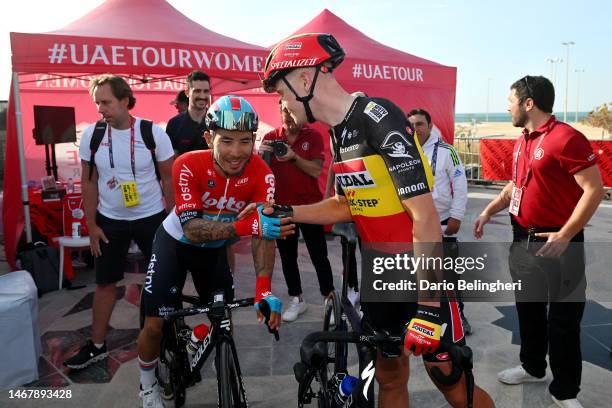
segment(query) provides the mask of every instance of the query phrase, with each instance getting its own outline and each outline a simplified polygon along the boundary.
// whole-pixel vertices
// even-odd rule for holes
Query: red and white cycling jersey
[[[244,171],[238,176],[226,177],[215,170],[211,149],[205,151],[193,151],[182,155],[174,161],[172,170],[176,204],[175,208],[163,222],[163,228],[175,239],[199,247],[217,248],[225,245],[227,240],[212,241],[204,243],[193,243],[187,240],[183,233],[182,224],[194,218],[201,218],[219,221],[232,222],[243,208],[249,203],[270,201],[274,198],[275,186],[275,181],[273,173],[262,159],[258,155],[253,155],[246,165]]]

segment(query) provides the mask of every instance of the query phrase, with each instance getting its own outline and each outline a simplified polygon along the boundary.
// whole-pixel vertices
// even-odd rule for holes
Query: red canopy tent
[[[6,255],[10,265],[14,268],[17,243],[25,225],[27,240],[31,240],[27,185],[29,180],[38,180],[45,174],[43,146],[35,146],[30,130],[33,126],[33,105],[75,106],[78,130],[97,120],[99,116],[87,92],[90,76],[107,72],[118,73],[128,78],[134,89],[137,103],[133,113],[159,122],[166,121],[175,113],[169,102],[183,86],[183,80],[186,74],[195,69],[202,69],[212,77],[211,84],[215,94],[259,86],[258,74],[262,69],[267,53],[266,49],[215,33],[190,20],[163,0],[109,0],[91,12],[60,30],[41,34],[11,33],[13,80],[9,102],[6,150],[3,216]],[[80,179],[80,168],[77,143],[57,145],[57,159],[60,178]]]

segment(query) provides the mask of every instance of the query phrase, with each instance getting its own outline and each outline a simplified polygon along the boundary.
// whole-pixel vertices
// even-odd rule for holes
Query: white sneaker
[[[140,391],[139,395],[142,400],[142,407],[145,408],[164,408],[164,407],[158,387],[157,382],[150,388],[145,390]]]
[[[300,301],[299,297],[293,297],[289,303],[289,305],[285,312],[282,315],[283,321],[290,322],[295,321],[299,315],[304,313],[307,309],[307,305],[304,301]]]
[[[503,383],[511,385],[515,385],[527,382],[542,382],[546,381],[546,376],[539,378],[533,376],[527,373],[521,365],[501,371],[497,375],[498,380]]]
[[[583,408],[582,404],[576,399],[572,399],[560,400],[556,399],[555,397],[551,395],[552,399],[556,405],[562,408]]]

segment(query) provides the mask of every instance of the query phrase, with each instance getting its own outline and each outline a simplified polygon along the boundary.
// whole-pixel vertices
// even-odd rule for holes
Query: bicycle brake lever
[[[270,317],[271,313],[270,307],[266,300],[262,299],[259,303],[259,311],[261,312],[264,317],[264,322],[267,328],[269,333],[274,334],[275,340],[279,342],[279,334],[277,329],[272,329],[269,324]]]

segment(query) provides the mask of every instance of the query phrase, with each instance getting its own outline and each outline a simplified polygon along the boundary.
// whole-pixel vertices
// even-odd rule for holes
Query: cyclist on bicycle
[[[273,200],[275,189],[274,176],[263,160],[256,154],[252,154],[259,118],[247,99],[235,96],[223,96],[210,106],[205,119],[208,130],[204,135],[211,150],[189,152],[179,157],[173,164],[173,176],[176,206],[156,232],[152,253],[143,288],[141,302],[145,317],[144,325],[138,339],[141,392],[144,407],[163,407],[155,377],[162,333],[163,316],[182,307],[180,299],[185,281],[187,270],[191,271],[195,287],[203,303],[211,301],[214,291],[223,289],[226,300],[233,299],[233,278],[227,265],[226,246],[244,236],[251,235],[256,277],[255,307],[260,321],[259,302],[265,298],[271,309],[270,328],[277,329],[280,325],[281,301],[271,293],[271,277],[274,261],[275,239],[291,233],[292,225],[285,225],[288,220],[268,217],[272,210],[261,205],[245,219],[235,220],[238,213],[249,203],[265,203]]]
[[[345,53],[333,36],[326,34],[304,34],[285,39],[273,48],[264,66],[263,87],[268,92],[276,92],[280,95],[283,106],[289,111],[297,124],[320,121],[330,126],[334,151],[334,171],[336,175],[336,196],[315,204],[293,207],[292,221],[300,223],[329,224],[354,220],[363,245],[389,243],[404,247],[414,242],[414,252],[425,247],[425,243],[441,242],[439,220],[430,191],[433,181],[427,162],[409,129],[405,115],[396,105],[385,99],[353,96],[343,89],[332,72],[344,59]],[[428,374],[433,366],[438,366],[446,374],[450,373],[451,363],[447,352],[440,347],[441,331],[444,326],[443,340],[463,342],[463,333],[455,302],[421,301],[386,303],[362,302],[364,324],[376,330],[384,330],[395,336],[405,334],[404,354],[397,350],[379,350],[374,373],[379,384],[379,403],[381,407],[408,407],[409,354],[422,355]],[[467,398],[464,376],[452,387],[435,383],[453,407],[465,406]],[[494,406],[492,400],[482,389],[476,388],[474,398],[476,407]]]

